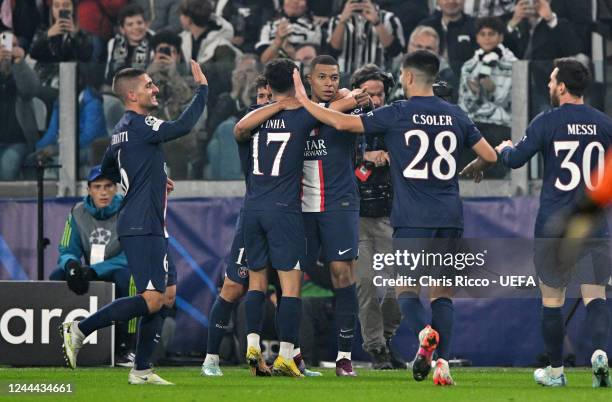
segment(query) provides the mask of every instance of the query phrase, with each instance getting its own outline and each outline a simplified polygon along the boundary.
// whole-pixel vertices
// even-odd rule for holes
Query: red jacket
[[[80,28],[96,36],[106,39],[112,38],[114,26],[118,12],[122,7],[126,5],[127,0],[80,0],[77,7],[78,17],[78,23]]]

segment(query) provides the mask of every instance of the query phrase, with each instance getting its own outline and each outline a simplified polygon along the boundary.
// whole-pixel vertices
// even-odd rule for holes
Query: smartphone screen
[[[10,32],[3,32],[1,35],[1,42],[3,47],[9,50],[12,50],[13,44],[13,34]]]
[[[59,18],[62,19],[71,19],[71,11],[68,9],[62,9],[60,10],[59,11]]]

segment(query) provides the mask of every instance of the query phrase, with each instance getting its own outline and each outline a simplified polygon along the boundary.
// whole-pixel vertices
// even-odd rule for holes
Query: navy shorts
[[[172,286],[177,284],[177,276],[176,265],[175,265],[173,260],[171,257],[170,253],[167,252],[168,270],[168,276],[166,284],[167,287]],[[168,240],[166,237],[166,247],[168,251],[169,249]]]
[[[455,228],[425,228],[403,227],[395,227],[393,234],[393,243],[395,251],[406,251],[417,254],[440,255],[444,255],[448,253],[455,253],[459,251],[463,230]],[[451,278],[461,272],[451,268],[438,265],[435,257],[427,260],[428,264],[423,264],[414,267],[410,266],[396,266],[395,273],[399,275],[418,278],[424,276],[429,276],[433,278],[440,278],[444,277]]]
[[[337,210],[339,211],[311,212],[303,213],[304,225],[306,234],[307,256],[307,265],[309,266],[320,258],[322,262],[327,263],[335,261],[355,260],[358,256],[359,230],[359,211]]]
[[[164,294],[169,276],[169,267],[167,253],[167,239],[160,235],[145,235],[141,236],[125,236],[120,238],[120,243],[122,248],[126,254],[128,265],[133,277],[137,291],[141,293],[147,290],[156,290]],[[176,282],[176,273],[174,279]]]
[[[305,258],[306,244],[302,214],[298,213],[271,211],[247,210],[243,214],[244,221],[243,228],[243,235],[249,270],[258,271],[269,265],[274,269],[282,271],[289,271],[295,269],[300,270]]]
[[[560,256],[559,247],[560,240],[552,238],[537,238],[535,244],[534,263],[538,277],[546,286],[559,289],[568,287],[570,283],[599,285],[604,286],[609,283],[612,272],[612,263],[610,257],[610,249],[609,238],[591,238],[580,244],[568,242],[565,247],[577,247],[575,260],[568,261]]]
[[[226,259],[226,269],[225,276],[235,282],[247,287],[249,282],[248,271],[244,242],[243,229],[243,211],[241,210],[236,222],[235,233],[230,252]]]

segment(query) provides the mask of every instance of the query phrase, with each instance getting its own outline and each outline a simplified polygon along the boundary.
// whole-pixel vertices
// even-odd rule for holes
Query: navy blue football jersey
[[[275,115],[255,130],[250,141],[249,169],[247,180],[247,190],[245,198],[245,210],[283,210],[289,212],[301,212],[300,193],[300,187],[306,141],[311,131],[318,123],[303,107],[295,110],[285,110]]]
[[[302,190],[302,212],[318,212],[338,210],[359,210],[359,199],[356,180],[354,173],[354,165],[355,145],[357,136],[353,133],[341,132],[327,125],[321,125],[312,130],[307,140],[304,152],[304,160]]]
[[[603,174],[604,168],[604,154],[610,148],[612,141],[612,118],[587,105],[565,104],[559,107],[540,114],[530,124],[523,139],[514,148],[508,147],[502,150],[501,157],[504,165],[511,168],[518,168],[530,160],[535,154],[540,153],[544,159],[543,182],[540,198],[540,206],[536,222],[535,232],[536,236],[542,235],[548,219],[561,209],[572,206],[579,191],[585,187],[592,189],[597,184],[596,179],[591,177],[591,173],[597,169]]]
[[[458,153],[462,147],[473,147],[482,137],[475,125],[459,107],[434,96],[430,97],[414,97],[406,101],[397,101],[392,104],[361,115],[366,135],[384,134],[384,140],[390,155],[390,166],[394,192],[391,220],[392,227],[449,228],[463,228],[463,211],[459,191],[457,172]]]
[[[119,236],[142,235],[165,235],[166,188],[167,176],[165,169],[165,156],[161,144],[188,134],[198,121],[206,105],[209,86],[200,86],[190,104],[176,121],[164,121],[151,116],[142,115],[127,110],[114,129],[110,145],[106,151],[102,164],[103,173],[119,178],[125,195],[119,214],[117,226]]]

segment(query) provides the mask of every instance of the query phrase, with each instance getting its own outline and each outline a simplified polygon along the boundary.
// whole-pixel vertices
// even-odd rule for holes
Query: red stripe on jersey
[[[324,161],[320,160],[318,162],[319,170],[320,190],[320,210],[322,213],[325,209],[325,193],[324,176],[322,162]]]

